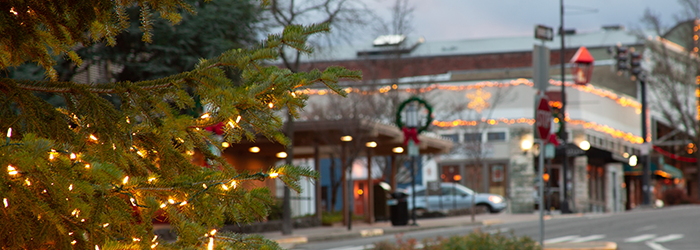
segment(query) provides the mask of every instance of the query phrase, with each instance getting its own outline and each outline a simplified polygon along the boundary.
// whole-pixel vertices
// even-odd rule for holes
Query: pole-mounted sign
[[[535,122],[536,130],[540,139],[545,143],[548,141],[550,134],[552,115],[551,108],[549,104],[549,100],[545,94],[538,96],[537,106],[535,114]]]

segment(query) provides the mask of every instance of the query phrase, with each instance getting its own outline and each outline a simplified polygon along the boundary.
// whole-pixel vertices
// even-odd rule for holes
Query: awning
[[[650,168],[650,172],[659,176],[666,178],[683,178],[683,172],[677,168],[667,164],[664,164],[662,169],[658,169],[658,164],[652,162]],[[625,173],[625,175],[642,175],[642,166],[643,165],[639,164],[633,167],[628,164],[623,164]]]

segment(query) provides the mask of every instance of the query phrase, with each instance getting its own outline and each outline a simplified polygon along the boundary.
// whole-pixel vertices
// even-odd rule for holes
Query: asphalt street
[[[611,214],[587,214],[581,217],[557,218],[545,221],[545,243],[602,241],[617,242],[619,250],[700,250],[700,206],[679,206],[660,209],[632,211],[623,213]],[[508,233],[512,232],[519,236],[529,236],[536,240],[539,239],[539,224],[537,220],[531,221],[512,223],[505,221],[501,224],[486,226],[470,226],[454,227],[408,232],[400,236],[404,240],[413,238],[420,241],[425,238],[447,237],[455,235],[464,235],[477,228],[492,233],[499,231]],[[365,249],[371,249],[374,243],[384,241],[396,242],[397,235],[385,235],[381,236],[346,240],[315,242],[295,246],[294,249],[360,250]]]

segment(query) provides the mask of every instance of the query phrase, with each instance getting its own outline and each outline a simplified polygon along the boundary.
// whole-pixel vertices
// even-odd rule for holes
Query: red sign
[[[538,96],[537,106],[535,114],[535,123],[536,129],[538,133],[538,137],[545,142],[548,141],[551,129],[552,112],[549,103],[549,99],[545,96]]]

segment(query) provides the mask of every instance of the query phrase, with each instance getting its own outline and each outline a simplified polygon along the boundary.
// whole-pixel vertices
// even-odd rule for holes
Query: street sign
[[[551,41],[553,40],[554,33],[552,28],[547,26],[541,25],[536,25],[535,28],[535,38],[538,39],[542,40]]]
[[[549,137],[552,117],[552,113],[551,108],[549,104],[549,100],[546,95],[541,95],[537,97],[538,101],[537,102],[537,106],[535,114],[535,124],[537,132],[539,137],[542,141],[546,142]]]
[[[550,49],[543,45],[539,45],[535,44],[533,48],[532,67],[533,71],[532,73],[533,87],[538,90],[543,92],[546,91],[549,86],[550,74],[549,75],[550,63]]]

